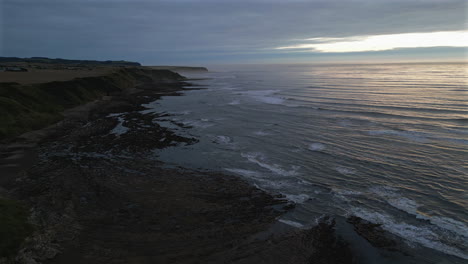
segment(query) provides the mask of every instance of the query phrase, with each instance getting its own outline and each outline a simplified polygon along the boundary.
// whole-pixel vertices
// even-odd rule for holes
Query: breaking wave
[[[293,176],[298,174],[297,170],[299,169],[299,166],[292,166],[290,170],[285,169],[280,166],[281,165],[267,163],[267,159],[265,155],[262,153],[256,152],[252,152],[254,153],[241,153],[241,156],[245,158],[251,162],[256,164],[261,167],[267,169],[272,172],[279,175],[286,176]]]

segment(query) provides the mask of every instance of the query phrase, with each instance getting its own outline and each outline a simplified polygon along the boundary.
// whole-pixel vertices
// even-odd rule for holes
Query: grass
[[[78,78],[70,81],[56,82],[28,85],[21,85],[17,83],[0,83],[0,141],[17,136],[25,132],[42,128],[52,124],[62,119],[61,112],[66,109],[94,100],[104,95],[121,91],[127,87],[134,85],[134,81],[145,82],[149,82],[154,79],[161,79],[180,80],[184,78],[176,73],[166,70],[154,70],[150,71],[130,68],[130,69],[121,70],[110,75],[91,77]]]
[[[12,200],[0,198],[0,257],[4,257],[8,258],[14,256],[17,252],[26,237],[30,235],[33,231],[32,225],[28,223],[27,219],[28,215],[28,211],[26,207],[19,202]]]
[[[0,84],[0,140],[14,137],[28,131],[39,129],[52,124],[62,119],[61,112],[66,109],[72,107],[94,100],[105,94],[109,91],[114,91],[118,90],[117,86],[112,84],[104,78],[94,77],[89,77],[67,82],[52,82],[43,84],[31,85],[22,85],[14,83],[4,83]]]

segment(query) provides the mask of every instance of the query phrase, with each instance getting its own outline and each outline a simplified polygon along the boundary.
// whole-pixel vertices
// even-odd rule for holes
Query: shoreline
[[[215,172],[202,172],[182,168],[164,169],[156,157],[150,155],[152,149],[194,143],[197,139],[180,137],[173,132],[152,122],[155,115],[163,116],[167,113],[142,114],[142,105],[168,95],[178,96],[190,86],[186,83],[145,81],[139,84],[132,92],[114,96],[102,103],[93,103],[75,108],[87,111],[69,111],[70,115],[62,123],[43,135],[29,138],[38,142],[37,146],[32,145],[31,150],[37,151],[38,160],[18,178],[6,184],[12,196],[30,205],[30,221],[37,228],[33,235],[26,239],[16,260],[22,263],[33,261],[47,263],[106,263],[125,260],[134,263],[142,263],[146,261],[191,263],[195,260],[210,263],[225,261],[240,263],[258,263],[259,258],[270,259],[269,263],[283,263],[290,258],[307,263],[310,256],[329,260],[337,257],[323,253],[339,248],[351,262],[349,250],[336,242],[332,220],[308,231],[294,230],[285,232],[276,219],[293,206],[281,197],[268,194],[250,185],[238,177]],[[313,239],[304,244],[303,237],[311,233],[326,234],[331,240],[327,242]],[[251,239],[261,232],[269,234],[261,239]],[[329,249],[316,250],[322,242]],[[293,253],[283,252],[294,248]]]

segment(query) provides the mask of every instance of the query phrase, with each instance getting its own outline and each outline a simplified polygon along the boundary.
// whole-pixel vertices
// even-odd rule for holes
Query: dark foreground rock
[[[334,263],[345,264],[358,263],[351,251],[348,244],[340,237],[335,232],[335,220],[325,217],[319,221],[318,225],[306,230],[298,230],[281,234],[271,234],[267,239],[258,239],[241,245],[230,251],[214,255],[211,259],[213,263],[227,263],[250,264],[258,263],[267,264],[272,263],[299,264],[329,264]],[[225,262],[216,262],[222,260]]]
[[[22,194],[33,199],[36,224],[46,223],[41,238],[50,240],[46,252],[33,253],[38,257],[48,259],[52,252],[64,252],[50,263],[148,263],[165,263],[174,262],[180,259],[202,259],[210,254],[224,250],[251,234],[262,230],[281,213],[271,207],[283,203],[241,181],[236,178],[218,174],[159,168],[149,161],[121,160],[117,161],[98,159],[82,159],[79,165],[60,159],[50,160],[47,165],[37,166],[30,171],[28,177],[21,184],[30,188],[22,188]]]
[[[396,236],[391,234],[383,229],[380,224],[372,223],[361,218],[356,216],[350,216],[347,220],[347,222],[353,225],[356,232],[365,239],[376,248],[380,248],[392,251],[405,252],[401,249],[402,244]]]

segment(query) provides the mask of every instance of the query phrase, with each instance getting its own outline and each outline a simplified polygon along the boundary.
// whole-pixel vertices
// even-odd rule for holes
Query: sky
[[[138,61],[145,65],[185,65],[259,63],[387,62],[414,61],[467,61],[468,47],[468,1],[462,0],[215,0],[0,0],[0,56],[32,57],[37,56],[56,58]]]

